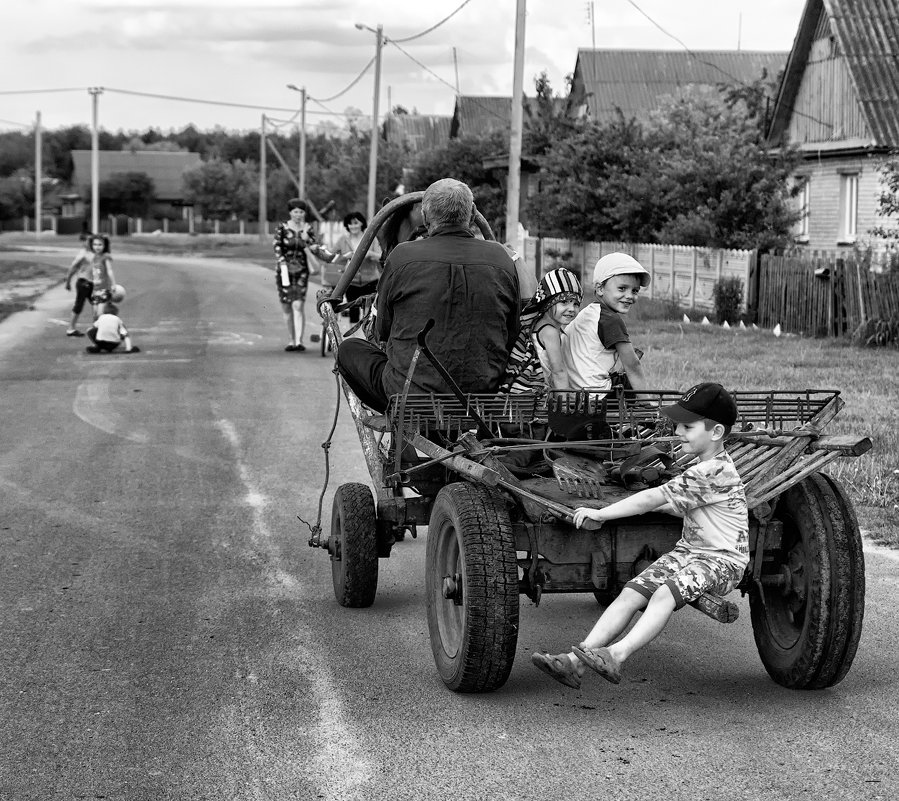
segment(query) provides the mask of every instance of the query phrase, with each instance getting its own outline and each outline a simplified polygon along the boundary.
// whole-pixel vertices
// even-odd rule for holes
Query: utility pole
[[[99,233],[99,157],[98,134],[98,103],[99,95],[103,93],[103,87],[92,87],[87,90],[92,97],[92,135],[91,139],[92,145],[91,170],[91,231],[95,234]]]
[[[258,212],[259,222],[259,236],[262,241],[267,240],[267,202],[266,179],[266,156],[267,152],[266,143],[266,117],[264,113],[261,118],[260,161],[259,206]]]
[[[526,0],[517,0],[515,35],[514,68],[511,119],[507,196],[506,233],[505,239],[512,249],[517,251],[519,247],[518,238],[521,154],[523,114],[522,102],[524,61]]]
[[[307,95],[305,87],[298,87],[293,84],[288,84],[287,88],[299,92],[301,96],[299,132],[299,152],[298,171],[297,175],[298,179],[298,194],[301,199],[306,199],[305,184],[306,162],[306,113]]]
[[[36,238],[40,239],[42,228],[42,144],[41,111],[36,112],[35,135],[35,228]]]
[[[383,26],[379,23],[376,30],[356,22],[355,27],[360,30],[366,29],[376,34],[376,48],[373,105],[369,172],[367,214],[369,221],[373,218],[375,211],[377,168],[379,97],[380,91],[382,36]]]
[[[458,98],[461,94],[460,85],[458,63],[457,50],[455,46],[452,49],[453,58],[455,74],[455,81],[456,95]]]

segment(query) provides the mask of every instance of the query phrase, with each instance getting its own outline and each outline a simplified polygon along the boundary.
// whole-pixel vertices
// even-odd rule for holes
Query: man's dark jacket
[[[388,396],[402,391],[419,333],[431,317],[437,323],[428,336],[428,346],[464,392],[496,392],[517,334],[519,315],[519,285],[515,267],[507,251],[501,244],[477,239],[465,228],[437,228],[427,239],[398,244],[391,252],[378,286],[375,334],[378,340],[385,343],[388,360],[382,380]],[[424,356],[418,360],[410,392],[449,393],[450,389]]]

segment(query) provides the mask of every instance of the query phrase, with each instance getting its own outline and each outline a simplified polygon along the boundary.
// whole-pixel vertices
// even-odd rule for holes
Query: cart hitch
[[[431,364],[447,384],[465,410],[466,415],[472,418],[478,424],[478,436],[482,438],[489,438],[494,435],[483,419],[472,406],[469,398],[461,389],[449,373],[427,346],[427,334],[434,328],[436,321],[431,317],[417,336],[417,343]]]

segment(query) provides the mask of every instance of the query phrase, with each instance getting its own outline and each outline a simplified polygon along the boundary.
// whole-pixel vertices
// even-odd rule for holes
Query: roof
[[[412,153],[433,149],[445,146],[449,139],[452,117],[444,115],[391,114],[384,123],[384,134],[387,141],[407,146]]]
[[[486,96],[458,95],[456,98],[449,136],[455,138],[465,135],[472,136],[482,136],[497,130],[508,131],[511,125],[512,98],[508,96]]]
[[[168,200],[183,198],[182,176],[185,171],[198,167],[202,162],[199,153],[158,151],[116,151],[100,150],[98,154],[98,172],[100,181],[107,179],[114,173],[133,172],[141,172],[147,174],[153,181],[157,200]],[[74,168],[73,185],[78,189],[91,185],[91,150],[72,150]]]
[[[778,51],[687,51],[580,49],[576,61],[572,94],[573,104],[585,104],[590,117],[598,121],[614,119],[619,108],[626,118],[646,119],[650,113],[658,108],[663,98],[680,96],[687,90],[695,91],[697,87],[716,91],[719,84],[749,83],[759,79],[764,71],[774,79],[787,61],[787,53]],[[569,105],[569,114],[575,111]]]
[[[773,141],[777,141],[789,127],[791,115],[814,42],[828,36],[837,43],[836,53],[846,67],[855,92],[858,106],[873,140],[870,144],[876,147],[894,147],[899,145],[899,13],[894,0],[807,0],[775,105],[769,137]]]

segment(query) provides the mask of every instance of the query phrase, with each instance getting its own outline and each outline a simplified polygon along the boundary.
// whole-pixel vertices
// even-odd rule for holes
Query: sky
[[[102,88],[97,105],[99,127],[111,131],[180,130],[191,124],[204,131],[216,127],[243,131],[259,128],[264,114],[268,125],[288,129],[297,122],[301,96],[286,85],[307,88],[307,130],[312,134],[328,123],[342,127],[350,114],[372,119],[377,25],[383,25],[379,118],[397,104],[417,113],[452,115],[456,88],[463,94],[511,96],[514,68],[516,0],[85,0],[7,0],[0,29],[0,130],[30,130],[39,115],[45,130],[92,122],[91,88]],[[526,0],[524,89],[532,95],[535,77],[545,70],[556,93],[564,94],[565,76],[573,72],[578,48],[671,50],[790,50],[806,0]]]

